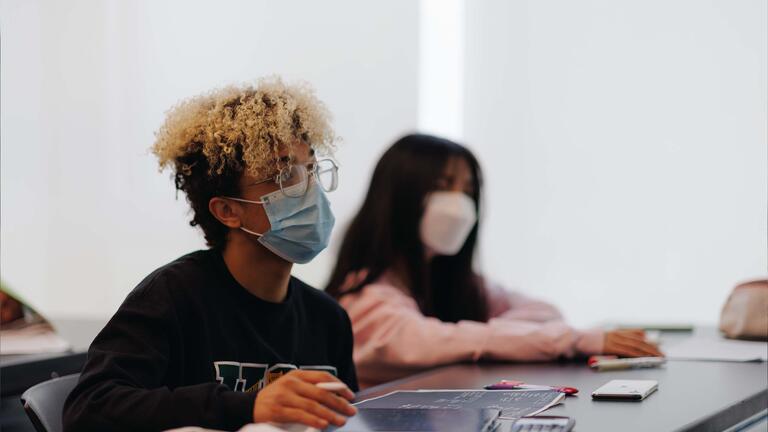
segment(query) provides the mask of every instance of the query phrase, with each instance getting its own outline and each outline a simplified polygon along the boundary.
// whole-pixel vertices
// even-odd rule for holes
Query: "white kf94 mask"
[[[420,236],[423,244],[439,255],[454,255],[458,253],[475,224],[477,220],[477,215],[474,200],[462,192],[437,191],[430,194],[427,198],[424,213],[421,220],[420,229]]]

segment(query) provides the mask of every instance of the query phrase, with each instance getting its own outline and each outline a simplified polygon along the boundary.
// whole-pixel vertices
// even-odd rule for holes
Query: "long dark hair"
[[[426,195],[435,190],[449,160],[456,157],[463,158],[470,167],[474,181],[473,197],[479,216],[482,181],[481,171],[476,158],[468,149],[450,140],[427,135],[413,134],[400,138],[383,155],[375,168],[365,201],[346,232],[336,265],[326,291],[337,298],[355,291],[376,280],[386,271],[395,267],[401,270],[412,295],[425,315],[435,317],[448,322],[463,320],[487,321],[489,312],[482,279],[472,271],[473,258],[478,232],[478,223],[474,226],[460,251],[454,256],[435,256],[428,265],[420,238],[419,228]],[[340,292],[348,273],[367,270],[367,276],[353,287]]]

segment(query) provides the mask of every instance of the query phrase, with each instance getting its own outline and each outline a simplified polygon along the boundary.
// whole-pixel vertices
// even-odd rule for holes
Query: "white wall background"
[[[763,0],[712,0],[636,1],[589,0],[501,1],[466,2],[465,139],[480,156],[487,176],[487,197],[483,244],[484,270],[502,282],[556,301],[573,323],[582,324],[606,319],[715,322],[729,289],[741,279],[768,274],[768,103],[767,98],[768,4]]]
[[[480,266],[489,277],[556,302],[577,325],[612,319],[714,322],[729,288],[740,279],[768,273],[768,175],[766,2],[762,0],[534,1],[397,0],[384,2],[326,1],[67,1],[0,0],[1,149],[0,276],[48,315],[108,316],[142,277],[161,264],[203,245],[202,237],[190,227],[184,197],[176,201],[168,173],[160,174],[147,150],[167,108],[177,100],[215,86],[274,73],[311,82],[336,116],[336,127],[346,141],[339,153],[343,180],[333,199],[339,222],[331,249],[294,273],[322,286],[333,262],[339,236],[361,200],[374,162],[393,138],[416,127],[464,140],[481,157],[487,182]]]
[[[177,201],[169,173],[158,174],[155,158],[147,152],[166,109],[180,99],[214,87],[270,74],[310,81],[335,115],[337,132],[345,139],[338,156],[342,166],[340,187],[332,197],[341,228],[361,201],[371,168],[381,149],[403,131],[417,127],[418,3],[402,0],[382,2],[332,1],[102,1],[98,0],[54,1],[4,0],[0,3],[2,139],[0,250],[2,278],[48,315],[110,316],[130,290],[153,269],[189,251],[204,247],[202,236],[187,224],[189,218],[183,194]],[[318,285],[324,282],[336,250],[327,251],[310,265],[297,267],[295,273]]]
[[[418,125],[421,132],[440,135],[453,140],[459,140],[463,137],[464,111],[463,92],[464,88],[465,16],[465,0],[420,0],[419,41],[419,96]]]

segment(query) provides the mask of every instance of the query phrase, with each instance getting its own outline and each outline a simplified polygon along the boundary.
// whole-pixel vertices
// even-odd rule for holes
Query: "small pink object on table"
[[[571,387],[558,387],[526,384],[522,381],[502,380],[498,382],[484,387],[487,390],[526,390],[524,389],[533,390],[550,389],[569,395],[574,395],[578,393],[578,389]]]

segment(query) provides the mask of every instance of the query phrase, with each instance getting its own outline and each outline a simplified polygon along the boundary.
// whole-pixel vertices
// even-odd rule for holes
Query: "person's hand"
[[[646,341],[644,331],[637,329],[630,329],[628,330],[620,330],[606,331],[604,338],[604,344],[603,353],[628,357],[664,356],[655,344]]]
[[[316,371],[294,370],[279,378],[260,391],[256,398],[253,411],[253,419],[255,423],[265,422],[286,423],[301,423],[321,430],[332,424],[340,427],[346,423],[346,416],[353,416],[358,411],[348,402],[354,400],[354,394],[349,388],[336,393],[319,388],[315,384],[323,382],[341,382],[328,372]]]
[[[346,276],[344,281],[340,287],[338,293],[344,293],[360,285],[365,279],[369,273],[368,269],[363,269],[361,270],[349,272]]]

